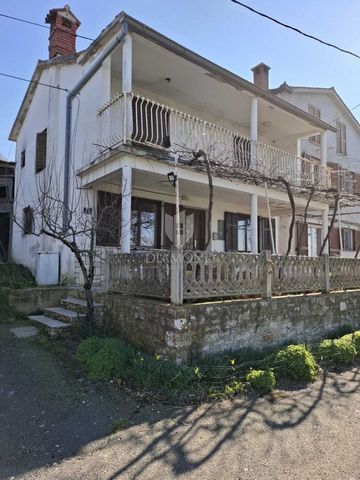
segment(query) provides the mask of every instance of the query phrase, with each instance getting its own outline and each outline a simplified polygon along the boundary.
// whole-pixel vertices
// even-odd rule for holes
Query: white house
[[[360,124],[338,94],[334,87],[329,88],[290,86],[285,82],[277,88],[272,90],[274,94],[332,125],[336,127],[336,132],[329,132],[327,136],[327,164],[338,173],[331,183],[341,193],[339,212],[336,218],[336,224],[330,235],[330,254],[353,257],[357,248],[360,244],[360,211],[357,200],[351,208],[343,197],[350,193],[358,194],[360,190]],[[310,255],[317,255],[320,241],[316,239],[321,237],[318,217],[310,215],[308,227],[308,246]],[[308,158],[320,161],[321,142],[319,134],[302,140],[301,145],[302,155]]]
[[[111,212],[99,226],[96,242],[99,247],[128,252],[138,249],[166,249],[176,242],[189,250],[238,251],[257,253],[266,249],[282,253],[287,250],[290,207],[288,194],[283,186],[263,180],[282,176],[291,185],[297,214],[303,214],[307,201],[306,191],[313,185],[316,191],[308,212],[322,219],[321,239],[327,234],[329,200],[324,193],[331,183],[331,171],[326,163],[334,160],[331,139],[336,136],[332,115],[317,116],[302,105],[293,105],[292,99],[273,94],[268,88],[268,67],[262,63],[253,68],[254,82],[250,82],[200,56],[123,13],[117,16],[83,52],[75,52],[75,34],[80,22],[68,7],[50,10],[46,20],[51,25],[48,61],[39,61],[10,134],[10,139],[16,142],[16,216],[24,222],[14,225],[12,254],[15,260],[35,269],[39,252],[59,252],[61,278],[74,276],[75,267],[74,258],[67,248],[45,235],[34,236],[31,214],[40,183],[45,181],[59,192],[65,205],[79,203],[77,213],[85,216],[108,208]],[[209,226],[209,180],[206,169],[186,164],[193,153],[202,150],[212,162],[213,208]],[[320,135],[316,158],[302,158],[303,145],[300,139]],[[290,250],[295,254],[296,240],[295,234]],[[273,224],[273,243],[269,226]],[[353,121],[354,132],[359,126]],[[65,211],[64,222],[69,222]]]

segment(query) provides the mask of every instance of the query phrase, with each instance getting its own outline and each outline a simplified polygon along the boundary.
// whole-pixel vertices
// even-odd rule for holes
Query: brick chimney
[[[60,55],[66,55],[76,53],[76,31],[80,25],[80,21],[76,17],[71,11],[69,5],[66,5],[62,8],[51,9],[45,19],[45,22],[50,24],[49,49],[49,57],[50,59]]]
[[[269,73],[270,67],[263,63],[260,63],[251,69],[253,72],[253,83],[257,86],[264,89],[269,89]]]

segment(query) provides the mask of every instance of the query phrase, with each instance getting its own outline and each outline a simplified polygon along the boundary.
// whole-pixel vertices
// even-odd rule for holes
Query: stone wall
[[[20,289],[1,288],[1,300],[5,303],[4,307],[8,307],[12,312],[27,315],[36,312],[42,311],[45,307],[52,307],[59,306],[61,298],[66,298],[71,291],[69,288],[61,286],[48,286],[44,287],[35,287]]]
[[[325,337],[332,331],[346,325],[351,325],[354,329],[360,327],[360,291],[280,297],[269,299],[235,300],[184,305],[179,307],[153,300],[116,294],[103,294],[105,306],[105,318],[109,330],[152,354],[158,353],[178,362],[191,362],[201,357],[229,350],[245,348],[262,349],[266,347],[273,347],[292,342],[314,342]]]

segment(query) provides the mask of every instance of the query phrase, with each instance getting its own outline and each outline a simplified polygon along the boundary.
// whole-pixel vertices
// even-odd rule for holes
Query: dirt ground
[[[49,480],[78,480],[152,479],[163,480],[179,479],[304,480],[360,480],[360,365],[342,373],[331,373],[304,390],[284,391],[267,398],[242,399],[178,408],[142,403],[115,385],[98,386],[90,384],[76,374],[60,359],[36,340],[15,338],[9,331],[10,324],[0,324],[0,479]],[[121,418],[127,420],[128,429],[111,435],[113,421]]]

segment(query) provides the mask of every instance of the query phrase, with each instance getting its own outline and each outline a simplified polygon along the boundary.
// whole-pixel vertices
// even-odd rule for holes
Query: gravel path
[[[29,339],[17,339],[9,334],[9,326],[0,325],[0,479],[49,480],[107,480],[124,479],[169,480],[173,479],[280,480],[360,480],[360,365],[344,373],[331,374],[306,389],[283,392],[268,398],[250,400],[240,399],[192,407],[173,408],[153,405],[138,406],[133,399],[116,388],[106,387],[106,391],[79,381],[64,369],[64,364],[49,352]],[[117,418],[131,418],[128,430],[109,435],[112,421]]]

